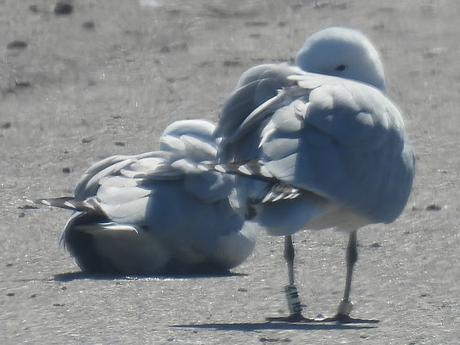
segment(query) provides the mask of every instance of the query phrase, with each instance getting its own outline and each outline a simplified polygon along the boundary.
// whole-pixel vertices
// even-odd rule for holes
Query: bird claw
[[[278,322],[297,323],[309,323],[318,322],[317,319],[313,319],[304,317],[301,313],[296,313],[290,315],[286,317],[268,317],[265,319],[269,322]]]
[[[316,322],[332,322],[344,324],[357,323],[379,323],[379,320],[371,319],[367,319],[353,318],[346,314],[342,314],[338,313],[336,315],[332,317],[328,317],[320,319],[316,319]]]
[[[307,318],[300,314],[292,314],[286,317],[269,317],[265,319],[269,322],[275,322],[296,323],[328,323],[330,322],[343,324],[358,323],[379,323],[379,320],[371,319],[365,319],[353,318],[348,315],[342,314],[337,313],[334,317],[316,318]]]
[[[348,316],[351,312],[353,308],[353,305],[351,301],[342,299],[340,303],[337,311],[337,315],[341,315],[344,317]]]

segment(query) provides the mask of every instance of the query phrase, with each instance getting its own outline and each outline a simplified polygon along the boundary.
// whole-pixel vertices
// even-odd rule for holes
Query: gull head
[[[378,53],[367,37],[360,32],[352,29],[337,27],[332,27],[320,31],[307,38],[303,46],[296,55],[296,64],[302,69],[308,72],[330,75],[354,80],[372,85],[385,93],[385,80],[383,66]]]

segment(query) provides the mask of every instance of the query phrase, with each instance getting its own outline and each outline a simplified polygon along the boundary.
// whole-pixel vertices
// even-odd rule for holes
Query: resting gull
[[[285,64],[267,64],[254,67],[243,73],[234,92],[225,104],[214,135],[221,139],[218,155],[219,164],[207,167],[237,175],[237,197],[233,204],[246,218],[257,222],[273,235],[285,236],[285,248],[284,255],[288,265],[289,283],[286,287],[290,316],[270,319],[289,321],[317,321],[304,317],[294,279],[294,250],[291,235],[303,228],[314,229],[336,228],[348,233],[349,239],[346,254],[347,265],[345,289],[336,316],[322,320],[346,322],[357,321],[349,316],[352,309],[350,296],[353,267],[357,260],[357,230],[369,224],[393,222],[401,213],[408,200],[414,176],[414,155],[407,138],[402,117],[398,109],[387,97],[383,67],[377,51],[363,33],[350,29],[334,27],[317,32],[307,39],[296,57],[296,67]]]
[[[76,210],[65,226],[62,238],[64,244],[82,270],[90,273],[131,274],[207,273],[225,271],[242,263],[252,252],[255,242],[254,234],[250,224],[244,226],[244,220],[232,210],[228,198],[234,186],[234,177],[214,172],[205,172],[196,168],[197,163],[215,160],[217,148],[213,135],[215,125],[203,120],[176,121],[167,127],[160,139],[160,150],[133,156],[112,156],[93,165],[83,175],[77,185],[73,197],[42,199],[35,201],[46,205]]]

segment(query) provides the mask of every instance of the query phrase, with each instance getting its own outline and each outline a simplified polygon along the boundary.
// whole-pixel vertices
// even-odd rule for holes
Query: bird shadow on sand
[[[376,328],[376,326],[371,324],[373,320],[369,320],[369,323],[364,322],[364,319],[363,322],[357,323],[341,323],[335,322],[331,323],[313,322],[310,323],[306,322],[299,323],[279,322],[271,322],[267,321],[263,322],[233,323],[215,323],[199,324],[175,325],[169,326],[172,328],[189,328],[206,330],[225,331],[253,332],[267,330],[276,330],[280,331],[287,330],[308,331],[325,330],[355,330]]]
[[[111,274],[97,274],[78,271],[74,272],[62,273],[54,275],[54,280],[60,282],[68,282],[76,280],[119,280],[140,281],[163,280],[196,279],[219,278],[225,277],[246,276],[248,275],[244,273],[224,272],[206,273],[186,274],[178,273],[150,275],[133,275]]]

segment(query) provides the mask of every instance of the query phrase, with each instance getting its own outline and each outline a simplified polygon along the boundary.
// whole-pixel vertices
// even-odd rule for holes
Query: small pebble
[[[66,305],[63,303],[54,303],[53,306],[61,307]]]
[[[10,292],[6,294],[8,297],[12,297],[16,295],[14,294],[16,293]]]
[[[71,171],[72,170],[68,167],[64,167],[63,169],[62,167],[62,172],[66,174],[70,173]]]
[[[3,129],[7,129],[11,128],[11,122],[5,122],[1,124],[0,127]]]
[[[19,209],[25,209],[23,210],[32,209],[38,209],[39,207],[31,205],[25,204],[27,205],[16,207]]]
[[[39,9],[37,5],[30,5],[29,8],[30,11],[34,13],[38,13],[39,11]]]
[[[55,6],[54,11],[55,14],[58,15],[68,15],[72,13],[73,11],[73,6],[69,3],[66,1],[58,1]]]
[[[380,248],[382,245],[380,243],[376,242],[370,245],[372,246],[370,247],[375,248]]]
[[[171,50],[172,49],[168,46],[163,46],[160,50],[161,53],[169,53]]]
[[[37,294],[33,294],[28,297],[33,298],[37,297]]]
[[[442,209],[442,206],[441,206],[437,204],[431,204],[426,207],[426,210],[431,211],[438,211]]]
[[[7,49],[25,49],[27,46],[28,45],[27,42],[19,40],[15,40],[7,44]]]
[[[125,146],[127,145],[123,142],[115,142],[114,144],[117,146]]]
[[[223,62],[223,64],[225,67],[229,67],[241,65],[241,61],[237,60],[227,60]]]
[[[18,215],[19,218],[21,218],[25,217],[25,213],[24,212],[20,212]]]
[[[292,341],[288,338],[276,338],[260,337],[259,340],[260,342],[267,343],[287,343]]]
[[[245,22],[245,26],[252,27],[261,27],[268,26],[269,24],[268,22],[262,21],[248,21],[250,22]]]
[[[93,30],[95,29],[95,25],[94,21],[90,21],[92,20],[88,21],[87,21],[82,24],[82,27],[87,30]]]
[[[13,263],[8,263],[7,262],[6,267],[12,267],[13,265]]]
[[[238,290],[236,291],[241,292],[245,292],[249,291],[245,288],[238,288]]]
[[[32,84],[28,81],[20,81],[16,80],[15,83],[16,88],[26,88],[31,87]]]
[[[85,138],[81,139],[81,142],[84,144],[89,143],[95,139],[93,138],[87,137],[89,138]]]

